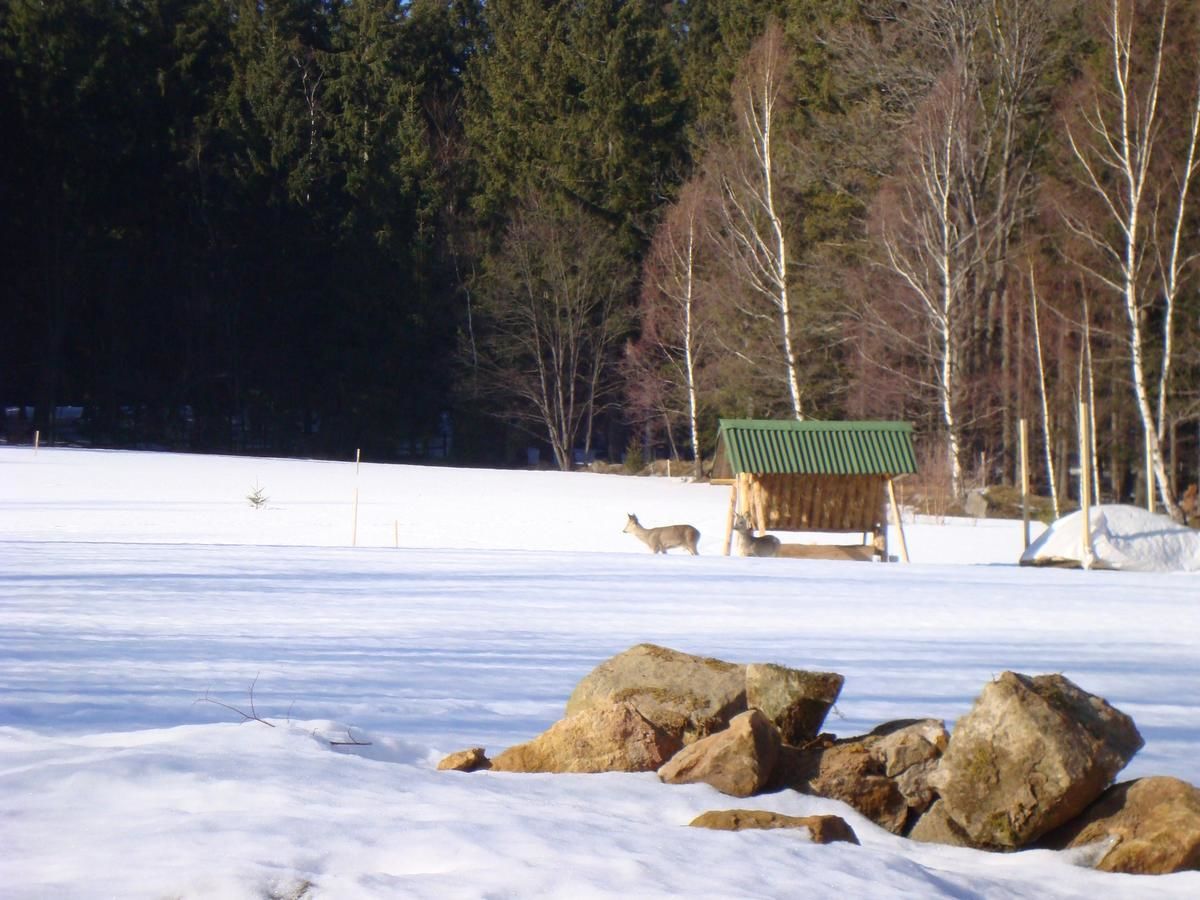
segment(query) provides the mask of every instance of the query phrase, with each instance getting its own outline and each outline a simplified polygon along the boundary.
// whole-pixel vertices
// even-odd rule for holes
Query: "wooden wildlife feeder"
[[[888,561],[885,521],[889,499],[900,543],[900,557],[907,562],[907,548],[895,501],[893,478],[916,472],[911,424],[891,421],[851,421],[743,420],[721,419],[711,482],[732,485],[724,548],[725,555],[730,555],[734,512],[746,515],[755,531],[862,534],[862,544],[782,544],[779,556],[807,558],[869,560],[877,558]]]

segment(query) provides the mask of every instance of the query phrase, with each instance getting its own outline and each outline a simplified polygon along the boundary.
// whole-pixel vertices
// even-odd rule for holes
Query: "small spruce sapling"
[[[247,499],[252,507],[259,510],[265,506],[269,498],[263,492],[263,488],[256,482],[252,491],[247,495]]]

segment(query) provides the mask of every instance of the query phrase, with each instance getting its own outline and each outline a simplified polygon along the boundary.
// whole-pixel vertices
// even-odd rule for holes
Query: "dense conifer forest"
[[[712,451],[718,417],[897,418],[915,423],[924,471],[953,492],[1017,478],[1018,423],[1026,421],[1038,488],[1066,503],[1076,490],[1080,417],[1089,418],[1101,499],[1144,499],[1147,470],[1155,496],[1171,512],[1200,469],[1200,278],[1200,7],[1178,0],[3,0],[0,9],[0,184],[3,267],[0,384],[8,440],[76,440],[102,446],[319,456],[526,465],[529,447],[564,469],[582,459],[669,456],[685,462]]]

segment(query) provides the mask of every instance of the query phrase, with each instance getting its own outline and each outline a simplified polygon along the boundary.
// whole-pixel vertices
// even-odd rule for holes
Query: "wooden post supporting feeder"
[[[887,543],[887,509],[890,505],[902,560],[908,561],[907,547],[892,478],[917,471],[909,423],[884,421],[828,422],[785,420],[721,420],[712,481],[732,485],[724,552],[730,554],[733,516],[738,511],[748,516],[753,527],[761,531],[860,534],[860,544],[783,543],[780,556],[837,559],[889,559]]]
[[[900,557],[903,562],[909,562],[906,539],[904,534],[900,511],[896,498],[894,487],[893,479],[889,478],[887,482],[888,497],[894,525],[897,531],[898,537],[900,544]]]

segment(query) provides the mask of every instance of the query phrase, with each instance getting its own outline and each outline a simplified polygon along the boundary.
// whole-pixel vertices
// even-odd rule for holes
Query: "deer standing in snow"
[[[628,514],[628,521],[623,531],[634,535],[645,543],[654,554],[661,553],[666,554],[669,549],[679,547],[686,548],[691,555],[697,555],[697,544],[701,533],[693,526],[684,524],[646,528],[641,526],[635,514]]]

